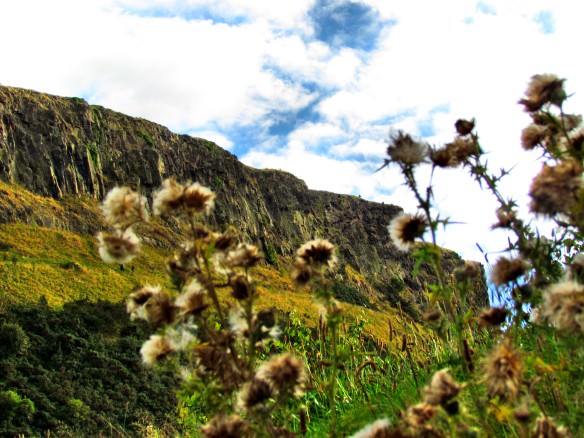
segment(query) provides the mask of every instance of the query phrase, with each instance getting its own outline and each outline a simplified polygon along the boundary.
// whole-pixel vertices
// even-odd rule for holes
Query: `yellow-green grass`
[[[144,245],[143,251],[132,265],[134,269],[127,265],[122,272],[119,265],[107,265],[98,256],[95,236],[81,236],[70,232],[23,224],[2,224],[0,228],[0,287],[3,298],[14,302],[38,302],[43,296],[51,306],[59,307],[66,302],[77,299],[120,301],[137,285],[149,283],[159,284],[165,281],[166,277],[163,271],[166,254]]]

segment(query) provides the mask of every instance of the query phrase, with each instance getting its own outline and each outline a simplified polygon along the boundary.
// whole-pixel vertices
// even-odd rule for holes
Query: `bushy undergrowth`
[[[45,303],[7,306],[0,314],[0,436],[40,436],[50,433],[57,436],[111,436],[142,435],[146,425],[150,424],[162,430],[176,430],[179,426],[174,417],[178,379],[171,373],[145,369],[139,361],[140,338],[146,334],[144,324],[130,323],[122,305],[103,302],[76,301],[65,304],[62,310],[55,310]]]

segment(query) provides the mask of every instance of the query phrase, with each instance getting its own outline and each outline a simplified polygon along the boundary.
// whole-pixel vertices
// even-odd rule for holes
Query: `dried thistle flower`
[[[532,124],[527,127],[523,129],[521,136],[521,141],[522,147],[526,150],[530,150],[534,149],[538,145],[543,145],[546,140],[551,136],[551,132],[548,126],[536,124]]]
[[[491,398],[498,397],[502,400],[514,399],[519,395],[522,372],[522,362],[519,353],[509,343],[505,342],[495,347],[491,353],[484,360],[483,364],[485,376],[485,383],[488,393]]]
[[[557,426],[550,417],[542,416],[536,419],[535,425],[531,436],[534,438],[557,438],[570,437],[572,436],[566,428],[562,426]]]
[[[412,215],[403,213],[394,218],[388,227],[390,236],[394,244],[401,250],[407,252],[414,243],[416,238],[421,238],[426,230],[428,226],[427,222],[421,214]]]
[[[435,166],[442,167],[456,167],[463,163],[472,155],[478,153],[477,146],[472,139],[457,137],[454,141],[445,145],[444,147],[430,150],[430,159]]]
[[[147,285],[136,289],[129,295],[127,299],[126,310],[130,315],[134,314],[144,308],[145,303],[150,299],[153,295],[161,293],[161,286],[156,286]],[[132,315],[132,319],[135,319],[136,317]],[[145,314],[144,317],[140,318],[145,319]]]
[[[296,254],[298,259],[311,266],[318,269],[319,268],[324,267],[333,268],[337,260],[334,252],[335,248],[329,241],[322,239],[315,239],[305,243],[298,249]]]
[[[135,258],[139,252],[140,248],[140,240],[136,234],[129,228],[124,231],[120,229],[116,230],[113,234],[110,233],[100,232],[97,237],[99,244],[99,253],[103,261],[107,263],[126,264]]]
[[[244,384],[237,397],[237,405],[240,410],[249,409],[259,404],[264,403],[270,399],[273,395],[273,388],[267,381],[257,378],[253,378],[251,381]]]
[[[550,103],[560,107],[567,96],[563,86],[565,79],[560,79],[556,76],[552,74],[537,74],[532,77],[525,94],[526,98],[519,101],[520,104],[524,105],[526,111],[531,112],[540,110],[545,104]]]
[[[455,269],[454,272],[455,279],[459,282],[472,281],[479,279],[483,280],[483,269],[482,265],[478,262],[474,261],[465,261],[463,266]]]
[[[501,228],[510,228],[513,226],[519,225],[522,223],[517,219],[515,211],[502,208],[497,209],[496,214],[498,222],[491,226],[492,229]]]
[[[225,258],[225,262],[228,266],[233,267],[244,267],[246,268],[255,266],[263,257],[257,246],[248,244],[239,244],[235,250],[229,252]]]
[[[424,143],[415,140],[409,135],[400,130],[390,136],[389,141],[389,145],[387,149],[387,153],[392,161],[400,163],[404,165],[416,165],[424,162],[428,155],[428,146]]]
[[[458,134],[462,136],[465,136],[471,133],[475,126],[475,119],[473,118],[470,120],[462,119],[458,119],[455,123],[455,128]]]
[[[462,388],[462,385],[456,383],[450,373],[450,369],[444,369],[436,372],[433,376],[428,386],[424,388],[425,401],[431,405],[437,406],[439,405],[446,408],[450,403],[458,394]]]
[[[217,195],[208,188],[203,186],[198,183],[193,183],[187,187],[184,191],[183,197],[185,208],[196,213],[204,212],[205,214],[209,214],[214,204],[214,200]]]
[[[423,427],[437,414],[437,408],[429,403],[423,402],[416,405],[412,406],[407,410],[406,423],[415,429],[425,428]]]
[[[152,295],[144,304],[144,311],[146,318],[154,327],[158,327],[164,324],[172,323],[174,320],[176,308],[168,295],[165,292],[161,291],[160,292]]]
[[[178,183],[174,178],[170,178],[163,181],[162,186],[153,196],[153,210],[155,215],[169,214],[181,207],[182,203],[182,199],[185,188],[182,184]]]
[[[206,302],[207,293],[198,280],[194,279],[183,289],[183,293],[175,299],[175,307],[184,315],[195,315],[199,314],[209,306]]]
[[[301,396],[306,376],[304,366],[301,361],[289,353],[284,353],[261,365],[256,372],[256,378],[264,380],[271,384],[275,391],[281,393],[289,391],[293,392],[297,396]]]
[[[491,280],[495,285],[500,286],[508,283],[517,279],[526,273],[530,267],[522,258],[511,259],[504,257],[500,257],[491,271]]]
[[[390,424],[388,419],[379,419],[374,422],[367,425],[360,430],[356,433],[349,438],[389,438],[392,436],[394,436],[390,428]]]
[[[168,338],[158,335],[152,335],[148,341],[143,344],[140,351],[143,361],[147,365],[152,365],[167,355],[177,350],[176,347]]]
[[[577,333],[584,332],[584,286],[574,281],[565,281],[550,286],[544,293],[544,300],[541,309],[541,316],[549,320],[553,325],[559,329],[571,333]]]
[[[118,225],[124,228],[138,221],[145,221],[149,218],[146,208],[147,203],[146,198],[133,191],[128,187],[114,187],[106,196],[101,207],[105,220],[112,225]]]
[[[563,161],[554,166],[549,166],[545,163],[539,174],[533,179],[529,193],[531,200],[529,207],[532,212],[551,216],[561,212],[568,213],[578,200],[578,196],[583,187],[582,172],[583,170],[581,164],[573,160]]]
[[[482,311],[478,318],[478,322],[480,327],[489,327],[487,326],[495,327],[500,325],[504,323],[508,314],[507,308],[499,307],[493,307]]]
[[[234,415],[226,416],[228,415],[219,414],[212,419],[208,424],[201,428],[201,431],[206,438],[243,438],[248,436],[248,425],[241,417]]]
[[[300,259],[296,259],[292,272],[291,276],[293,281],[298,287],[302,287],[308,284],[309,281],[313,278],[314,274],[313,269],[304,260]]]

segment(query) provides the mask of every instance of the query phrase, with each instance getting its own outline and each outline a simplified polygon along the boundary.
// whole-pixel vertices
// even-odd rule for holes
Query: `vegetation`
[[[28,263],[34,260],[48,279],[49,264],[65,278],[102,268],[116,274],[120,264],[127,266],[116,281],[128,294],[126,308],[133,320],[144,320],[149,324],[124,323],[121,306],[102,302],[65,304],[58,317],[47,304],[20,306],[5,304],[0,315],[1,364],[7,377],[0,382],[1,423],[4,433],[39,433],[49,430],[90,434],[109,429],[110,433],[170,436],[279,436],[432,437],[461,436],[558,437],[583,435],[584,320],[584,258],[582,254],[584,219],[584,133],[581,116],[563,113],[564,82],[553,75],[535,75],[521,103],[534,122],[522,132],[522,147],[541,151],[543,167],[531,184],[529,211],[555,223],[553,236],[543,238],[528,220],[520,219],[517,203],[499,192],[499,183],[509,172],[490,173],[473,120],[456,121],[457,136],[448,144],[434,148],[402,131],[390,136],[385,166],[397,166],[418,204],[417,212],[397,216],[388,227],[393,245],[413,257],[413,280],[397,275],[382,291],[399,309],[389,309],[385,302],[365,299],[357,290],[367,282],[349,266],[344,267],[346,282],[339,283],[336,248],[325,239],[314,239],[299,246],[289,275],[264,264],[258,247],[241,242],[231,230],[216,232],[205,223],[216,194],[197,183],[185,185],[169,178],[151,200],[154,216],[168,216],[181,223],[184,236],[172,256],[141,244],[153,227],[144,197],[123,186],[110,191],[102,207],[109,228],[98,234],[100,256],[115,268],[100,267],[86,241],[75,235],[15,224],[0,238],[8,284],[19,284],[11,293],[21,301],[19,277]],[[437,231],[451,222],[435,213],[433,182],[424,187],[417,178],[420,167],[431,166],[431,175],[460,166],[499,202],[494,228],[508,230],[509,246],[489,273],[500,302],[487,309],[477,308],[473,292],[485,282],[483,268],[474,261],[455,267],[450,254],[435,244]],[[177,413],[165,424],[167,410],[156,411],[134,384],[153,391],[150,402],[175,395],[173,390],[162,391],[160,377],[168,388],[176,388],[173,376],[181,376]],[[153,409],[142,417],[133,410],[130,424],[118,405],[100,403],[101,392],[110,400],[130,400]],[[425,297],[416,301],[404,295],[406,282],[424,280]],[[407,313],[425,317],[425,329],[410,320]],[[55,381],[41,379],[48,371],[58,369]],[[53,298],[65,284],[49,283]],[[78,368],[74,352],[84,355],[84,366]],[[42,256],[37,249],[47,240],[50,250]],[[434,275],[417,276],[424,269],[433,269]],[[143,366],[134,362],[139,349]],[[9,266],[21,263],[21,269],[10,271]]]

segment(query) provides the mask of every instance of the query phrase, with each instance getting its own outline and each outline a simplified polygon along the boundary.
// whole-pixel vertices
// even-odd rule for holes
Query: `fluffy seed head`
[[[291,391],[297,395],[301,394],[303,385],[306,379],[304,367],[301,361],[293,356],[289,353],[285,353],[270,360],[259,367],[256,374],[257,378],[267,381],[279,393]]]
[[[118,225],[124,228],[138,221],[145,221],[149,218],[146,208],[147,203],[146,198],[133,191],[127,187],[116,187],[109,191],[105,198],[101,207],[103,213],[106,221],[113,225]]]
[[[146,303],[153,295],[160,294],[161,290],[160,286],[152,286],[148,285],[143,287],[135,289],[127,298],[126,309],[129,314],[132,315],[139,311],[143,308]],[[136,319],[133,315],[131,319]]]
[[[504,323],[508,315],[508,311],[502,307],[492,307],[481,312],[478,318],[478,322],[480,327],[496,327]]]
[[[525,94],[526,98],[520,100],[519,103],[524,105],[526,111],[531,112],[540,110],[545,104],[549,103],[560,106],[567,97],[566,93],[563,87],[565,81],[552,74],[537,74],[532,77]]]
[[[549,128],[546,125],[532,124],[527,127],[523,129],[521,136],[521,141],[522,147],[526,150],[533,150],[536,146],[544,144],[544,141],[549,138],[551,133]]]
[[[326,266],[332,268],[336,263],[335,247],[329,241],[322,239],[316,239],[307,242],[300,247],[297,251],[297,258],[309,265],[313,267],[318,268]]]
[[[388,419],[381,419],[367,425],[356,433],[349,438],[388,438],[392,436],[391,433],[390,424]]]
[[[500,257],[491,272],[491,280],[495,285],[500,286],[508,283],[517,279],[526,273],[530,266],[523,260],[519,258],[511,259],[504,257]]]
[[[217,195],[208,188],[203,186],[198,183],[193,183],[186,188],[183,196],[184,204],[187,209],[197,213],[204,212],[205,214],[209,214],[214,204],[214,200]]]
[[[107,233],[103,232],[99,233],[97,237],[99,245],[99,254],[103,261],[107,263],[126,264],[135,258],[139,252],[140,248],[140,240],[136,234],[130,229],[124,231],[118,230],[114,233]]]
[[[408,251],[414,243],[416,238],[421,238],[426,230],[427,228],[427,223],[421,214],[412,215],[403,213],[394,218],[388,227],[390,236],[394,244],[402,251]]]
[[[547,319],[556,327],[569,333],[580,333],[584,332],[584,286],[574,281],[565,281],[550,286],[544,293],[544,300],[541,309],[541,316]]]
[[[167,355],[176,350],[176,346],[167,338],[159,335],[152,335],[148,341],[143,344],[140,351],[143,361],[147,365],[152,365]]]
[[[182,199],[185,188],[182,184],[178,183],[174,178],[170,178],[163,181],[162,186],[153,196],[153,210],[155,215],[168,214],[173,212],[180,208],[182,204]]]
[[[515,399],[519,394],[522,372],[522,363],[518,352],[507,343],[502,343],[495,347],[489,356],[485,358],[483,364],[485,376],[485,383],[488,393],[491,398],[498,397],[502,400],[506,400]]]
[[[235,250],[229,252],[226,257],[225,262],[228,266],[235,267],[252,267],[256,265],[263,257],[261,253],[258,248],[254,245],[246,244],[239,244]]]
[[[248,436],[248,427],[246,422],[241,417],[234,415],[226,416],[228,415],[219,414],[212,419],[208,424],[201,428],[201,431],[206,438],[243,438]]]
[[[470,156],[479,152],[476,144],[470,139],[462,137],[457,137],[454,141],[445,145],[444,147],[430,150],[430,159],[435,166],[442,167],[456,167],[465,162]]]
[[[182,294],[177,297],[174,306],[184,315],[195,315],[199,314],[209,306],[206,302],[207,293],[198,280],[194,279],[183,289]]]
[[[271,385],[266,380],[255,378],[248,382],[244,385],[238,395],[238,400],[237,405],[239,409],[249,409],[270,399],[273,395],[273,390]]]
[[[437,406],[439,405],[444,407],[448,405],[454,397],[456,397],[462,388],[462,386],[455,382],[448,369],[438,371],[434,374],[428,386],[424,388],[425,401],[431,405]]]
[[[551,216],[561,212],[568,213],[578,200],[578,197],[583,187],[582,171],[583,171],[581,164],[573,160],[564,161],[554,166],[549,166],[545,164],[540,172],[534,179],[531,184],[529,194],[531,198],[530,210],[535,213]]]
[[[424,402],[410,407],[407,412],[406,421],[409,425],[415,429],[425,428],[423,427],[437,414],[437,408],[434,406],[426,402]]]
[[[424,143],[415,140],[409,135],[400,130],[395,133],[390,135],[389,141],[389,145],[387,149],[387,153],[391,160],[406,165],[416,165],[424,162],[428,155],[428,146]]]

